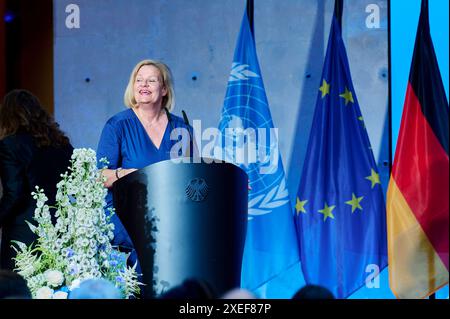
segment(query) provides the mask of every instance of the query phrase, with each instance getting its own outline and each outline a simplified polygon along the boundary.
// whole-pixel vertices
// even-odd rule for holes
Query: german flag
[[[388,256],[391,289],[397,298],[423,298],[427,297],[449,282],[449,109],[430,34],[428,12],[428,0],[422,0],[422,4],[409,79],[399,135],[387,197]]]

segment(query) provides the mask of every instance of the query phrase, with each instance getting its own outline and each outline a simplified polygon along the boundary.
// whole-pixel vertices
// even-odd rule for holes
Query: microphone
[[[169,124],[171,125],[172,130],[173,132],[174,127],[173,129],[173,125],[171,115],[167,108],[165,107],[164,106],[164,110],[168,119]]]
[[[193,150],[192,150],[194,143],[193,137],[190,129],[189,128],[190,126],[188,118],[185,111],[183,110],[182,109],[182,113],[184,121],[184,122],[187,126],[187,127],[189,134],[190,138],[189,149],[190,152],[189,152],[191,159],[193,156]]]
[[[189,122],[188,118],[185,111],[183,110],[182,109],[182,113],[185,124],[189,126],[190,125]]]

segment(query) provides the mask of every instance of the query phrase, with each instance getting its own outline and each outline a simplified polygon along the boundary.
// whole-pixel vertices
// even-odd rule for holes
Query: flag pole
[[[421,0],[421,4],[420,19],[425,19],[426,24],[425,24],[427,29],[429,29],[429,15],[428,4],[428,0]],[[429,296],[429,299],[433,300],[436,299],[436,295],[437,294],[433,293]]]
[[[420,17],[421,19],[425,19],[426,23],[426,28],[429,29],[429,13],[428,4],[428,0],[422,0],[421,3],[421,8]],[[436,298],[436,294],[434,293],[432,293],[429,297],[430,300],[435,300]]]
[[[342,33],[342,22],[343,4],[343,0],[335,0],[335,3],[334,14],[336,17],[340,28]]]
[[[391,0],[388,0],[388,59],[388,71],[389,69],[388,76],[388,145],[389,149],[388,154],[388,163],[389,175],[390,177],[392,172],[393,154],[393,139],[392,132],[393,128],[392,117],[392,75],[390,70],[392,70],[391,39]]]
[[[254,0],[247,0],[247,14],[250,27],[251,32],[254,38]]]
[[[429,13],[428,4],[428,0],[422,0],[421,3],[421,7],[420,18],[426,19],[425,20],[426,29],[430,30],[429,21]]]

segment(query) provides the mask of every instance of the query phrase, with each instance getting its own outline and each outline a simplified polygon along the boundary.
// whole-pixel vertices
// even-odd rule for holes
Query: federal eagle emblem
[[[209,188],[206,182],[203,178],[195,178],[191,180],[190,180],[188,184],[185,189],[186,196],[193,201],[197,202],[202,201],[207,197],[208,192]]]

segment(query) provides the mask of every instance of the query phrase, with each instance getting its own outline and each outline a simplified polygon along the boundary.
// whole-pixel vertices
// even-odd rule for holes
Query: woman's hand
[[[106,179],[104,182],[104,186],[107,188],[110,188],[112,185],[117,179],[115,175],[115,170],[109,169],[103,169],[102,171],[102,175],[107,178]]]
[[[132,172],[138,170],[134,168],[126,169],[119,168],[114,170],[112,169],[105,169],[102,171],[102,175],[107,178],[106,179],[105,183],[104,181],[104,186],[107,188],[111,188],[114,182]]]

